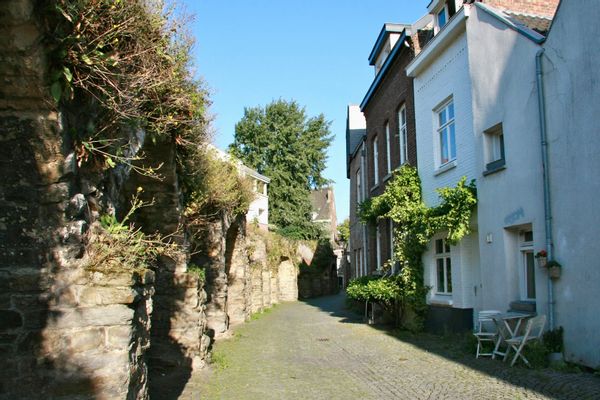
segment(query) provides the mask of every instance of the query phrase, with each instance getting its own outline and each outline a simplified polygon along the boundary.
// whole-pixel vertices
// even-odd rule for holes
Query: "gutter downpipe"
[[[538,103],[538,112],[540,127],[540,135],[542,151],[543,180],[544,200],[545,230],[545,243],[547,251],[548,260],[554,260],[552,229],[552,214],[550,198],[550,188],[548,164],[548,147],[547,138],[546,115],[545,102],[543,84],[543,76],[542,57],[545,49],[541,48],[536,54],[536,76]],[[548,276],[548,303],[549,325],[550,330],[554,330],[554,308],[553,283],[552,279]]]

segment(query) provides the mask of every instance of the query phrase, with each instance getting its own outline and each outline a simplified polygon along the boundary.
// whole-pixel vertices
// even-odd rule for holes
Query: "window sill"
[[[380,183],[376,184],[370,188],[370,192],[372,192],[379,188],[380,184],[378,184]]]
[[[432,305],[443,306],[452,307],[453,303],[452,296],[451,294],[435,293],[433,297],[430,299],[429,304]]]
[[[385,176],[383,177],[383,181],[385,182],[391,178],[393,176],[391,172],[389,173]]]
[[[455,160],[453,160],[441,166],[434,171],[434,176],[436,176],[446,172],[456,167],[457,165],[457,161]]]
[[[487,170],[483,171],[483,176],[487,176],[503,170],[506,169],[506,165],[504,160],[497,160],[486,165],[486,169]]]

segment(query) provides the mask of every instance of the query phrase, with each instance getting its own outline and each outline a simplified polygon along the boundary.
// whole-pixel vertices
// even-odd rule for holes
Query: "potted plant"
[[[548,269],[549,277],[552,279],[556,279],[560,278],[561,274],[561,269],[562,267],[560,263],[559,263],[555,260],[550,260],[546,265]]]
[[[549,352],[548,357],[549,362],[552,364],[560,363],[563,359],[563,328],[562,326],[552,330],[550,330],[543,334],[543,343]]]
[[[535,258],[537,259],[539,267],[542,268],[546,267],[547,261],[547,254],[546,250],[542,249],[535,254]]]

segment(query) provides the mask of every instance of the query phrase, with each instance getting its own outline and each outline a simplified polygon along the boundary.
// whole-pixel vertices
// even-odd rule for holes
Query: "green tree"
[[[349,240],[350,236],[350,231],[349,220],[347,217],[342,223],[338,225],[337,230],[338,228],[338,235],[339,241],[344,243],[347,244]]]
[[[329,182],[323,175],[327,159],[326,151],[333,138],[330,132],[330,122],[325,119],[324,115],[308,118],[304,109],[295,102],[278,99],[264,107],[245,108],[243,118],[236,124],[234,141],[230,146],[230,152],[250,167],[271,178],[269,193],[269,213],[270,223],[275,224],[282,234],[301,239],[316,238],[321,229],[311,222],[310,190],[318,188]]]

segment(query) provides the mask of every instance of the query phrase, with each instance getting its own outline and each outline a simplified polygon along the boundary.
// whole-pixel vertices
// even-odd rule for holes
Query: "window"
[[[485,172],[489,173],[497,171],[505,166],[505,155],[503,131],[502,124],[500,123],[484,132],[484,155],[486,162],[486,168]]]
[[[402,105],[398,113],[399,131],[400,153],[400,165],[404,164],[408,161],[407,146],[407,122],[406,109],[405,105]]]
[[[377,185],[379,182],[379,176],[378,165],[379,161],[378,152],[378,140],[376,136],[373,140],[373,163],[374,181],[374,185]]]
[[[437,17],[437,23],[439,28],[441,29],[446,23],[447,19],[446,12],[446,8],[444,7],[438,12]]]
[[[440,294],[451,294],[452,292],[451,258],[450,251],[450,247],[446,239],[437,239],[435,242],[436,279],[436,291]]]
[[[438,125],[437,132],[439,147],[439,157],[438,162],[440,167],[456,159],[455,128],[455,117],[453,101],[451,100],[447,103],[446,103],[436,111]]]
[[[521,242],[520,246],[521,258],[521,300],[535,300],[536,296],[535,289],[535,261],[533,249],[533,232],[529,230],[521,233]]]
[[[386,142],[386,159],[387,165],[386,163],[387,168],[386,173],[389,174],[391,173],[391,145],[390,138],[389,123],[386,122],[385,126]]]
[[[360,168],[359,168],[356,173],[355,177],[356,187],[356,202],[359,203],[362,201],[362,190],[361,177],[361,173]]]

